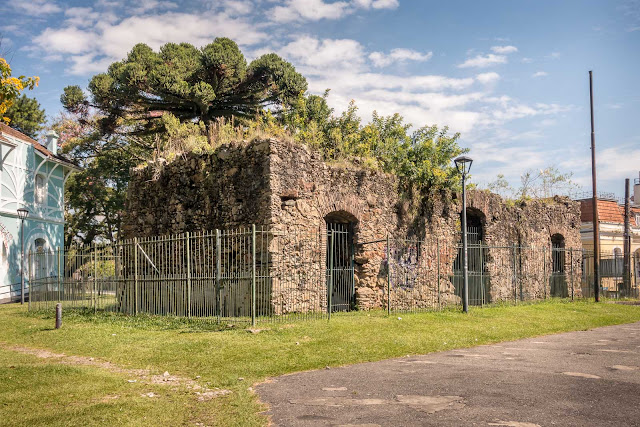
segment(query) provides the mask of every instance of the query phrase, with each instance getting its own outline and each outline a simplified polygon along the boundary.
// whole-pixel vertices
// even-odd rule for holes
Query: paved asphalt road
[[[640,322],[585,331],[566,333],[478,347],[288,375],[272,379],[256,387],[261,400],[269,405],[272,422],[280,426],[411,426],[416,425],[465,426],[469,425],[519,427],[554,426],[640,426]]]

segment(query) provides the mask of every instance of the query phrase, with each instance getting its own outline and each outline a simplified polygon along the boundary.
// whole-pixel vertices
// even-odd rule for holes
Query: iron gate
[[[552,269],[550,279],[550,297],[558,297],[565,298],[569,296],[566,274],[566,258],[567,254],[564,247],[564,238],[559,235],[552,235],[552,248],[551,252],[552,258]]]
[[[331,312],[342,311],[351,311],[355,306],[354,269],[354,254],[352,226],[348,223],[327,223],[327,252],[326,256],[327,268],[327,290],[330,310]]]
[[[482,240],[482,231],[480,226],[467,226],[468,258],[468,286],[469,304],[474,305],[483,305],[490,303],[490,278],[487,267],[488,247]],[[458,248],[458,253],[453,265],[454,275],[453,277],[456,295],[462,298],[463,294],[464,268],[463,261],[463,249],[461,243]]]

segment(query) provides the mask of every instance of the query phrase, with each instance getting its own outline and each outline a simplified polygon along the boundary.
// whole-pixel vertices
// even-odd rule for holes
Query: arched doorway
[[[481,211],[475,208],[467,207],[467,220],[468,266],[469,305],[481,305],[490,303],[491,299],[490,294],[490,275],[487,267],[488,253],[488,247],[485,241],[485,225],[486,221],[485,216]],[[460,240],[457,258],[454,262],[454,282],[456,295],[462,297],[463,291],[463,272],[462,244]]]
[[[551,252],[552,258],[552,264],[550,282],[550,293],[551,297],[559,297],[563,298],[568,297],[568,290],[566,278],[566,259],[565,240],[563,235],[559,234],[555,234],[551,236],[551,244],[552,248]]]
[[[357,220],[353,215],[345,211],[336,211],[325,216],[326,232],[326,267],[327,275],[326,280],[327,288],[328,306],[331,312],[342,311],[350,311],[355,308],[354,253],[354,232]]]

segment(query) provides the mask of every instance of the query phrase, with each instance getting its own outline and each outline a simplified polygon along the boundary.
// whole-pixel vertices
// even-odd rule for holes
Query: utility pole
[[[593,97],[593,84],[592,71],[589,71],[590,103],[591,125],[591,149],[592,171],[592,186],[593,198],[592,202],[593,206],[593,237],[594,259],[594,289],[595,301],[599,303],[600,297],[599,293],[600,287],[600,240],[599,225],[597,188],[596,183],[596,163],[595,140],[594,120]]]
[[[630,263],[631,245],[630,220],[630,179],[626,178],[625,181],[625,205],[624,224],[623,267],[623,285],[624,291],[627,296],[630,296],[631,290],[631,267]]]

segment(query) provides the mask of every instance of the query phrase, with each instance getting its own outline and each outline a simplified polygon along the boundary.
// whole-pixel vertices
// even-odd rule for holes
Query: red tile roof
[[[3,134],[8,135],[27,143],[33,145],[34,149],[41,153],[50,158],[58,161],[64,163],[69,166],[77,169],[79,167],[67,159],[59,155],[53,153],[43,145],[26,135],[10,127],[4,123],[0,122],[0,139],[6,140],[6,138],[2,138]]]
[[[610,200],[598,200],[598,216],[600,222],[604,222],[620,224],[624,224],[624,205],[619,205],[616,201]],[[581,206],[581,222],[593,222],[593,203],[592,199],[580,200]],[[630,222],[632,226],[640,227],[640,223],[635,219],[640,213],[640,208],[635,207],[631,207],[631,220]]]

